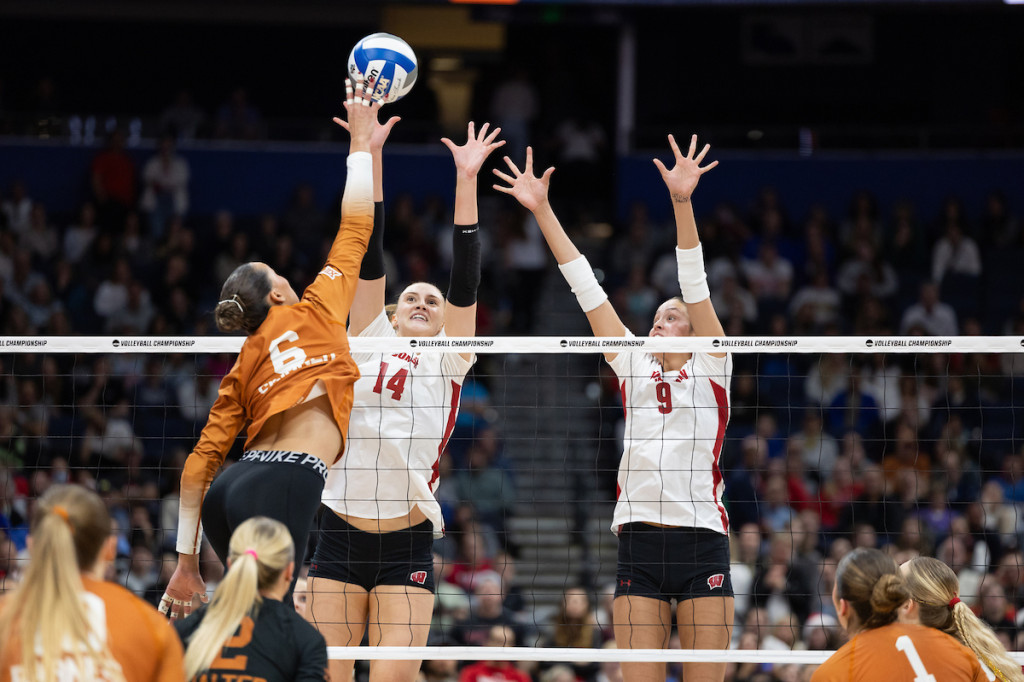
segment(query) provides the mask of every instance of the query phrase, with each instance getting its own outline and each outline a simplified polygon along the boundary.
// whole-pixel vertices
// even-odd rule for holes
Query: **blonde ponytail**
[[[1003,682],[1024,682],[1024,675],[1020,666],[1008,654],[991,628],[978,618],[968,606],[958,599],[959,581],[952,569],[943,562],[931,557],[918,557],[909,561],[906,567],[905,578],[912,599],[917,605],[921,624],[938,629],[949,634],[969,647],[985,665]]]
[[[104,504],[95,494],[79,486],[57,485],[50,488],[38,501],[30,529],[32,541],[31,559],[21,582],[8,600],[0,618],[0,659],[4,670],[20,664],[22,680],[57,680],[59,661],[69,656],[74,658],[76,669],[83,675],[89,670],[115,676],[104,679],[124,679],[119,667],[98,632],[93,632],[83,594],[82,572],[94,567],[104,542],[111,533],[111,521]],[[12,642],[20,640],[20,652],[16,652]]]
[[[1024,682],[1024,673],[1019,665],[1008,654],[991,628],[978,618],[968,606],[961,601],[952,606],[952,614],[958,639],[975,652],[979,659],[983,663],[1003,682]]]
[[[229,550],[229,569],[217,589],[200,625],[190,637],[184,660],[186,679],[190,680],[209,668],[229,638],[233,636],[246,616],[250,615],[262,602],[260,591],[271,587],[294,558],[293,544],[286,525],[266,517],[253,517],[239,525],[232,535]]]

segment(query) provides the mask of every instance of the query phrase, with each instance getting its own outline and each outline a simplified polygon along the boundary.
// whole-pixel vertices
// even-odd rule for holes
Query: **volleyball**
[[[349,56],[347,73],[354,78],[358,72],[363,74],[372,90],[372,99],[388,103],[397,101],[410,92],[417,78],[417,59],[413,49],[402,39],[389,33],[374,33],[363,38],[354,47]]]

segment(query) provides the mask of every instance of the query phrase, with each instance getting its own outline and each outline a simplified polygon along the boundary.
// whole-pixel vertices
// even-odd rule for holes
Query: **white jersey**
[[[731,355],[720,358],[704,353],[695,352],[680,370],[666,373],[651,354],[622,352],[609,364],[618,376],[625,414],[624,447],[617,478],[617,500],[611,529],[617,533],[622,523],[647,522],[673,526],[704,528],[728,535],[728,517],[723,502],[724,484],[719,464],[729,413],[729,389],[732,370]]]
[[[433,495],[438,483],[439,460],[455,425],[463,381],[475,358],[469,362],[456,353],[401,353],[392,354],[370,353],[352,353],[362,376],[354,385],[354,397],[344,455],[330,468],[321,501],[335,512],[361,518],[388,519],[404,516],[417,506],[432,523],[436,537],[443,536],[443,521],[440,506]],[[384,311],[357,336],[363,337],[393,337],[397,335]]]

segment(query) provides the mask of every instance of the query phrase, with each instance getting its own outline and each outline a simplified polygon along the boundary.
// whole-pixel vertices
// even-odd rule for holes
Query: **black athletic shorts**
[[[317,545],[308,576],[329,579],[360,586],[368,592],[378,585],[402,585],[423,588],[435,593],[433,567],[433,524],[428,520],[410,528],[384,533],[371,533],[357,529],[329,509],[325,509],[321,519]]]
[[[729,536],[708,529],[675,527],[662,528],[643,523],[628,523],[620,527],[615,596],[626,595],[646,597],[668,601],[672,599],[682,601],[696,598],[717,596],[732,597],[733,593],[730,574]]]
[[[254,516],[264,516],[280,521],[287,527],[295,545],[295,576],[302,565],[326,478],[327,469],[322,460],[312,455],[285,451],[247,451],[240,460],[226,469],[215,478],[203,502],[202,517],[205,534],[221,561],[226,563],[231,535],[242,522]],[[289,600],[295,581],[294,577],[288,595]]]

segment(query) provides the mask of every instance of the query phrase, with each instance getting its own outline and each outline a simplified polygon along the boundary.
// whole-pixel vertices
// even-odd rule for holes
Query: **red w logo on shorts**
[[[709,589],[722,588],[724,581],[724,574],[717,574],[710,576],[707,580]]]
[[[427,571],[416,571],[410,574],[410,579],[411,581],[421,585],[425,583],[427,576]]]

